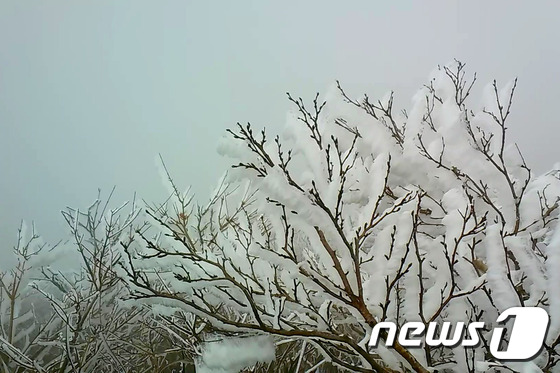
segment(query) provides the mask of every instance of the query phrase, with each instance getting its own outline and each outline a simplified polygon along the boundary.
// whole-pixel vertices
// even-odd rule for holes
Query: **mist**
[[[237,122],[251,122],[257,129],[266,126],[270,133],[280,132],[290,106],[285,91],[310,101],[316,92],[325,92],[338,79],[353,98],[366,93],[375,99],[391,90],[395,90],[395,106],[407,109],[415,92],[425,83],[431,70],[456,58],[467,63],[467,70],[478,73],[478,82],[472,93],[475,103],[485,84],[495,79],[502,85],[516,77],[520,78],[510,121],[509,137],[518,144],[535,173],[543,173],[560,160],[557,145],[560,133],[556,122],[560,77],[556,72],[560,51],[557,21],[560,5],[552,2],[481,2],[438,1],[393,3],[362,1],[332,4],[317,1],[251,2],[104,1],[86,2],[64,1],[1,1],[0,5],[0,235],[4,252],[11,249],[21,220],[34,221],[38,232],[50,243],[65,237],[66,229],[60,211],[67,206],[85,209],[97,196],[98,188],[107,194],[116,185],[115,204],[133,198],[158,201],[166,196],[156,164],[161,156],[180,188],[191,187],[200,200],[206,198],[230,163],[216,152],[217,142]]]

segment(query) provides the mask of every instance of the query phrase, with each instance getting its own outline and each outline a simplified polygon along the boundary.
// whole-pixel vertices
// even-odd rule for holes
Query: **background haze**
[[[207,196],[228,164],[215,150],[218,139],[238,121],[267,127],[270,134],[279,131],[291,106],[285,96],[286,90],[309,101],[317,91],[324,92],[337,78],[353,98],[366,93],[376,99],[394,89],[397,108],[409,108],[411,99],[437,64],[445,64],[455,57],[467,63],[468,72],[478,71],[478,83],[473,93],[475,101],[485,84],[495,78],[503,85],[518,75],[519,83],[510,124],[510,139],[518,143],[533,171],[544,172],[560,161],[558,115],[560,77],[557,70],[560,53],[559,2],[477,1],[324,2],[314,1],[251,2],[121,1],[54,1],[0,0],[0,223],[1,253],[13,247],[20,220],[35,221],[39,233],[51,243],[63,237],[66,229],[59,211],[66,206],[84,208],[96,198],[98,187],[107,193],[116,185],[115,203],[130,199],[134,192],[151,202],[166,196],[155,163],[160,152],[180,187],[191,185],[200,199]]]

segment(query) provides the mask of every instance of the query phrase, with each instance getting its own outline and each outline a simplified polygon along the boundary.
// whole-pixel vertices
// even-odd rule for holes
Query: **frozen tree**
[[[44,246],[34,229],[28,233],[24,226],[20,229],[15,250],[18,265],[0,276],[0,361],[5,372],[123,372],[127,371],[146,372],[168,372],[192,365],[193,333],[188,328],[196,316],[189,314],[180,314],[172,316],[156,315],[147,307],[125,307],[120,299],[128,293],[122,281],[116,274],[119,252],[118,247],[130,240],[136,229],[142,229],[134,223],[140,211],[133,202],[126,212],[127,203],[113,209],[109,208],[110,196],[104,201],[100,198],[84,210],[69,208],[62,213],[70,229],[72,240],[53,248]],[[66,267],[61,267],[55,257],[65,256]]]
[[[13,269],[0,272],[0,360],[2,371],[10,372],[31,371],[42,372],[46,371],[41,364],[43,357],[52,354],[54,350],[52,346],[40,344],[40,340],[46,336],[55,336],[60,330],[62,325],[56,318],[48,316],[48,304],[41,302],[37,294],[30,291],[30,284],[34,275],[38,275],[38,261],[46,259],[44,253],[52,249],[45,244],[36,232],[33,225],[30,229],[23,221],[18,231],[16,244],[13,249],[16,263]]]
[[[236,161],[207,205],[197,206],[170,181],[173,196],[166,204],[148,209],[149,226],[137,232],[137,239],[123,244],[123,270],[133,298],[167,313],[188,312],[197,316],[207,339],[219,335],[237,340],[266,335],[278,344],[277,361],[283,345],[298,346],[289,355],[293,371],[316,371],[328,366],[355,372],[504,371],[558,371],[560,332],[560,227],[557,223],[560,191],[560,168],[538,176],[533,174],[516,145],[509,142],[506,136],[517,80],[500,89],[495,81],[484,89],[481,105],[470,108],[476,75],[469,77],[462,62],[438,68],[414,98],[410,111],[395,111],[392,92],[381,99],[351,99],[338,83],[322,101],[318,94],[309,105],[287,94],[295,108],[282,135],[272,137],[248,124],[232,129],[221,150]],[[543,351],[529,362],[499,362],[490,355],[489,338],[497,316],[511,306],[539,306],[550,312],[551,324]],[[481,344],[470,348],[421,345],[419,349],[400,345],[367,347],[372,328],[382,321],[395,321],[400,328],[405,322],[484,322],[486,327],[480,331]]]

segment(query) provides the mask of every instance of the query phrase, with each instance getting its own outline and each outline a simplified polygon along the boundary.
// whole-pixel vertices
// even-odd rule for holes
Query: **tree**
[[[197,315],[210,336],[238,337],[269,336],[278,344],[296,344],[300,350],[292,355],[297,371],[313,371],[324,365],[356,372],[451,371],[525,371],[530,368],[557,372],[560,335],[560,298],[556,284],[560,283],[560,228],[557,223],[560,191],[560,169],[535,177],[517,147],[507,142],[506,133],[517,80],[500,90],[495,81],[485,89],[482,109],[473,110],[466,106],[477,76],[469,80],[462,62],[439,68],[415,97],[411,111],[395,112],[392,93],[377,101],[351,99],[338,83],[323,102],[317,94],[310,105],[287,94],[295,109],[283,135],[270,139],[264,129],[256,132],[251,124],[236,126],[222,150],[237,161],[207,205],[197,206],[171,182],[174,191],[169,203],[148,209],[149,226],[137,232],[137,239],[123,244],[123,270],[134,299]],[[551,323],[544,349],[534,360],[519,363],[495,361],[489,351],[489,336],[499,313],[512,306],[539,306],[550,313]],[[433,321],[485,322],[480,345],[470,348],[423,345],[421,349],[402,346],[367,348],[372,327],[383,321],[395,321],[399,327],[411,320],[427,325]]]
[[[140,211],[133,202],[129,211],[125,212],[126,203],[114,209],[109,209],[110,195],[104,203],[100,197],[84,211],[70,208],[62,212],[70,230],[72,241],[51,248],[42,242],[34,229],[29,233],[22,224],[14,250],[18,261],[16,268],[0,275],[0,362],[4,372],[122,372],[126,371],[145,372],[160,372],[183,371],[181,367],[192,366],[193,340],[195,333],[188,330],[194,315],[156,316],[147,306],[127,307],[121,303],[127,292],[122,280],[116,275],[120,244],[129,241],[138,227],[135,222]],[[57,269],[54,256],[69,255],[76,260],[69,268]]]
[[[17,263],[11,270],[0,273],[0,361],[3,371],[9,372],[32,371],[41,372],[45,371],[41,364],[41,358],[52,353],[54,347],[47,345],[40,345],[39,340],[46,335],[56,335],[61,329],[61,323],[54,317],[45,316],[44,310],[49,308],[46,304],[37,301],[37,295],[29,291],[29,283],[32,276],[36,273],[37,259],[45,249],[46,245],[37,234],[33,225],[30,230],[23,222],[18,231],[17,242],[13,250]]]

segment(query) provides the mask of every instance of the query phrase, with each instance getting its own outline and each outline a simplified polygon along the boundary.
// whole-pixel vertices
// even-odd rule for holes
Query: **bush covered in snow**
[[[555,232],[560,192],[560,169],[538,176],[533,174],[516,146],[507,142],[506,133],[516,80],[499,89],[496,81],[485,88],[481,102],[470,108],[470,96],[476,77],[468,78],[462,62],[439,68],[415,97],[410,111],[395,112],[392,93],[379,100],[350,98],[338,84],[321,101],[318,94],[310,104],[288,95],[295,108],[281,136],[273,136],[250,125],[238,125],[220,148],[235,164],[207,205],[195,206],[173,186],[174,194],[167,208],[150,209],[150,228],[124,250],[128,283],[136,299],[189,311],[210,323],[214,333],[274,336],[277,340],[306,341],[302,364],[307,369],[326,363],[352,371],[429,371],[434,369],[473,372],[491,362],[495,369],[555,369],[560,328],[558,236]],[[522,363],[494,362],[489,352],[489,334],[500,312],[511,306],[540,306],[550,312],[551,324],[545,348],[534,360]],[[381,321],[407,322],[484,321],[488,327],[481,333],[482,343],[474,348],[429,347],[406,348],[395,342],[394,348],[367,349],[371,328]]]
[[[71,233],[72,240],[52,247],[42,242],[34,228],[29,229],[22,223],[14,251],[18,264],[12,269],[0,274],[0,361],[3,372],[156,372],[179,371],[180,367],[192,365],[192,332],[186,330],[193,315],[156,315],[146,306],[126,307],[121,299],[128,294],[123,282],[116,274],[119,257],[118,247],[132,239],[139,210],[134,204],[125,212],[126,205],[113,209],[108,209],[108,203],[98,199],[85,211],[70,209],[63,212]],[[63,268],[57,259],[62,256],[70,256],[75,264],[70,268]],[[180,324],[182,329],[175,328]]]

